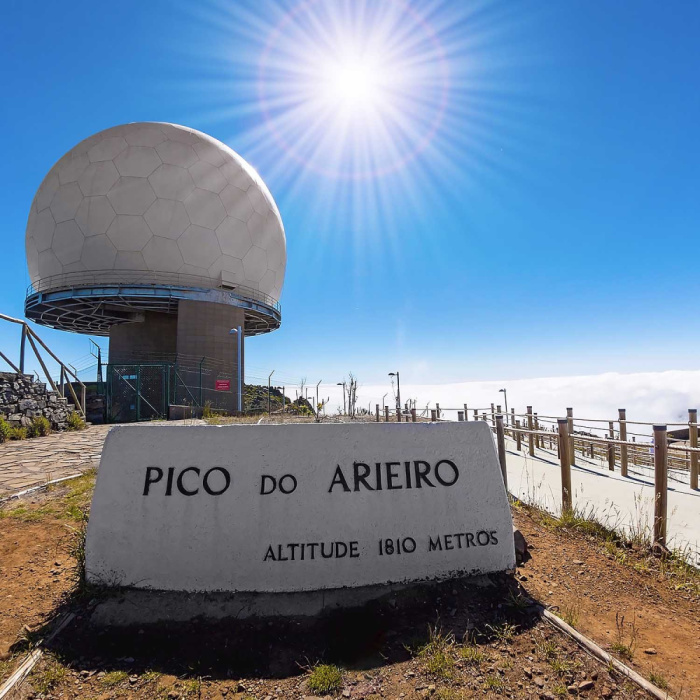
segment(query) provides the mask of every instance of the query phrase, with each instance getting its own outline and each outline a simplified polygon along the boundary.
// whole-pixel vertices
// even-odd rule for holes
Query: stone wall
[[[31,375],[0,372],[0,416],[4,417],[13,427],[28,426],[34,417],[44,415],[50,422],[53,430],[65,430],[67,418],[73,407],[68,405],[66,399],[52,391],[48,391],[45,383],[37,382]]]

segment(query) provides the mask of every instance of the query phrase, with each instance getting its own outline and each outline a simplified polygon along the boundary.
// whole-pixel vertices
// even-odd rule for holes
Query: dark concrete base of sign
[[[135,589],[120,589],[110,592],[96,605],[90,619],[90,623],[97,626],[122,627],[163,623],[185,623],[196,619],[206,620],[242,619],[260,617],[305,617],[316,616],[338,609],[358,608],[372,601],[383,601],[392,604],[395,599],[409,600],[432,583],[413,583],[374,586],[295,593],[192,593]],[[494,585],[488,576],[475,576],[461,580],[477,587],[488,587]]]

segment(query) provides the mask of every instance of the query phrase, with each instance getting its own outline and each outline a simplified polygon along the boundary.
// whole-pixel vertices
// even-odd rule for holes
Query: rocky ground
[[[700,688],[697,663],[700,634],[698,578],[670,565],[664,568],[634,552],[518,507],[514,517],[533,547],[532,559],[519,568],[515,577],[494,578],[484,587],[464,579],[415,589],[355,612],[329,615],[319,620],[301,619],[259,623],[237,622],[122,630],[99,630],[87,624],[95,600],[78,586],[79,542],[93,479],[91,474],[53,490],[5,503],[0,511],[0,676],[7,677],[37,639],[45,635],[51,621],[70,608],[76,615],[14,697],[89,698],[301,698],[315,694],[353,698],[460,698],[477,697],[551,698],[573,696],[613,698],[643,697],[643,692],[584,652],[538,617],[534,603],[539,600],[659,685],[667,686],[674,697],[697,698]]]

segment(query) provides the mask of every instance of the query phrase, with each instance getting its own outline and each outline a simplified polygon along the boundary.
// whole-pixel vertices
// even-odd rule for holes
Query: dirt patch
[[[329,694],[348,698],[456,698],[509,696],[552,699],[567,696],[629,698],[641,696],[638,688],[599,663],[537,617],[535,602],[557,607],[560,615],[605,647],[617,641],[615,614],[624,615],[626,627],[634,620],[636,638],[630,663],[644,675],[669,684],[675,698],[698,696],[698,601],[693,589],[672,590],[680,581],[655,571],[638,571],[599,541],[545,525],[521,510],[515,513],[517,523],[533,547],[531,559],[512,577],[497,577],[485,588],[467,579],[418,587],[355,611],[329,614],[318,619],[290,619],[279,621],[229,621],[213,624],[164,625],[120,630],[92,628],[88,622],[95,601],[76,593],[77,575],[75,544],[94,479],[89,475],[49,492],[5,503],[0,512],[0,640],[18,655],[0,662],[0,677],[7,677],[33,638],[43,636],[53,615],[70,607],[76,615],[23,686],[18,697],[111,698],[301,698],[309,694],[313,669],[320,663],[340,667],[340,683]],[[654,647],[654,656],[643,652]]]
[[[697,594],[697,578],[687,578],[641,552],[552,525],[552,520],[526,510],[516,510],[513,518],[531,546],[532,559],[517,571],[518,580],[530,593],[579,630],[648,679],[654,675],[658,683],[667,682],[674,697],[700,697],[700,598]]]
[[[13,654],[13,646],[18,640],[29,639],[49,620],[74,587],[77,579],[76,559],[72,550],[83,519],[83,510],[90,498],[95,477],[91,474],[45,492],[36,492],[30,496],[5,502],[0,508],[0,662],[5,661]]]

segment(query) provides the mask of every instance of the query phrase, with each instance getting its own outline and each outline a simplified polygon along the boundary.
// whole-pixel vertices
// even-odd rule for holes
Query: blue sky
[[[45,173],[61,155],[92,132],[132,120],[170,121],[200,129],[226,142],[257,167],[277,201],[286,227],[288,255],[281,330],[247,343],[248,378],[262,376],[274,368],[281,379],[340,380],[350,370],[367,383],[384,382],[387,370],[401,369],[403,381],[414,384],[695,368],[699,332],[694,312],[699,293],[695,245],[700,219],[700,51],[700,4],[689,2],[630,1],[410,2],[411,18],[420,17],[436,39],[449,73],[441,122],[428,145],[399,169],[358,180],[330,175],[289,156],[265,128],[260,102],[259,68],[266,42],[295,2],[175,2],[167,1],[103,3],[4,0],[0,33],[1,123],[3,138],[3,184],[0,199],[3,215],[0,312],[21,317],[27,278],[23,234],[31,200]],[[67,361],[83,358],[89,350],[86,337],[38,329]],[[416,121],[431,121],[437,96],[426,92],[425,102],[416,102]],[[17,331],[0,326],[0,350],[13,352]]]

